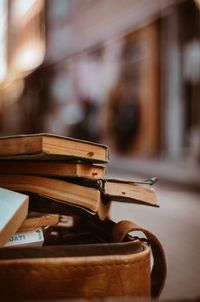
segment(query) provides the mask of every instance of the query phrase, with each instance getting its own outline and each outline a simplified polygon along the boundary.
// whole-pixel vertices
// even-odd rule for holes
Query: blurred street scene
[[[117,220],[130,218],[152,230],[159,236],[167,252],[169,267],[167,284],[162,298],[193,298],[200,295],[198,280],[200,265],[198,258],[199,245],[198,238],[199,231],[200,183],[200,100],[200,0],[40,0],[0,0],[0,136],[43,132],[47,132],[107,144],[110,148],[111,157],[108,171],[111,175],[144,179],[156,175],[160,180],[157,185],[160,209],[152,209],[130,205],[114,204],[112,216]]]
[[[163,291],[160,297],[160,301],[199,301],[200,297],[199,279],[200,271],[200,264],[199,251],[200,247],[199,238],[200,221],[199,217],[200,209],[200,194],[196,192],[186,190],[186,189],[159,182],[154,187],[157,192],[159,208],[149,207],[133,204],[127,204],[114,202],[112,207],[111,214],[112,219],[116,221],[125,220],[131,220],[144,227],[150,230],[159,238],[163,245],[165,251],[168,269],[166,283]],[[119,172],[114,172],[110,169],[110,177],[125,179],[139,179],[138,175],[134,175],[130,173]]]
[[[112,0],[46,0],[1,0],[0,12],[1,16],[0,37],[1,41],[0,56],[0,113],[1,117],[0,130],[1,135],[42,132],[49,132],[86,139],[108,144],[117,154],[133,157],[152,158],[196,166],[200,161],[200,30],[199,0],[153,0],[150,5],[148,0],[137,1],[133,0],[118,1]]]

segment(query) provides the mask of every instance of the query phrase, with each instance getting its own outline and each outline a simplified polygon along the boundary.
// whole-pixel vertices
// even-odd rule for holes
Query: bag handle
[[[117,223],[116,223],[113,229],[112,234],[112,238],[114,242],[122,242],[129,233],[133,231],[141,231],[144,233],[148,240],[150,244],[153,256],[154,261],[152,270],[151,275],[151,296],[155,298],[155,297],[159,297],[161,293],[165,283],[167,271],[167,268],[165,254],[162,246],[160,242],[156,236],[148,230],[139,226],[133,222],[128,220],[124,220]]]

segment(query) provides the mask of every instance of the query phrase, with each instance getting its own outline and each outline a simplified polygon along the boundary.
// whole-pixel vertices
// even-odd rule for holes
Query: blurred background
[[[200,262],[194,262],[193,267],[189,261],[188,246],[193,246],[193,256],[195,260],[200,259],[196,248],[199,241],[199,201],[200,177],[199,169],[200,163],[200,0],[47,0],[0,0],[0,136],[42,132],[47,132],[89,140],[109,145],[111,153],[110,168],[111,174],[127,178],[156,176],[166,184],[158,190],[161,205],[160,220],[150,210],[141,215],[140,209],[135,208],[134,212],[143,224],[157,232],[165,244],[171,270],[179,262],[176,272],[169,270],[169,279],[163,295],[167,298],[188,297],[200,294],[198,279],[200,272]],[[124,208],[114,207],[113,214],[114,219],[120,219]],[[126,208],[124,215],[132,217],[130,208]],[[192,241],[185,247],[186,233]],[[174,189],[174,184],[179,185],[179,189]],[[158,231],[161,221],[164,226]]]
[[[184,0],[126,0],[122,1],[110,0],[0,0],[0,112],[1,116],[0,135],[42,132],[49,132],[106,143],[120,155],[182,160],[199,164],[200,160],[200,9],[200,1]]]
[[[123,158],[133,159],[138,158],[135,169],[145,173],[152,170],[152,163],[161,178],[166,177],[170,180],[172,176],[178,180],[186,168],[193,172],[200,163],[200,12],[200,0],[126,0],[122,1],[110,0],[0,0],[0,136],[26,133],[49,132],[108,144],[114,154],[123,159],[123,166],[129,168],[129,162],[124,161]],[[198,175],[191,174],[195,187],[199,185]],[[175,163],[177,167],[175,173],[168,172],[169,163],[173,168]],[[160,164],[165,164],[164,168],[160,170]],[[188,178],[183,180],[188,183]],[[145,161],[145,171],[143,166]]]

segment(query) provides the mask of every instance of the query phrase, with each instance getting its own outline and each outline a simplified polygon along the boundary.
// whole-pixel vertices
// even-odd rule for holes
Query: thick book
[[[123,202],[132,202],[149,205],[154,206],[158,206],[157,203],[157,195],[155,190],[151,186],[144,184],[140,184],[136,182],[129,182],[121,181],[123,182],[118,181],[106,180],[104,186],[106,194],[108,194],[112,199],[113,200]]]
[[[87,180],[78,182],[73,182],[57,179],[45,177],[25,175],[0,175],[0,186],[10,189],[27,193],[34,193],[45,197],[76,206],[81,207],[93,213],[98,215],[101,220],[103,220],[108,217],[111,203],[111,201],[131,202],[149,205],[153,206],[157,206],[156,192],[153,188],[140,185],[135,183],[117,182],[106,180],[91,181]]]
[[[157,201],[157,196],[156,192],[152,186],[156,181],[154,177],[147,180],[141,181],[134,181],[118,179],[100,179],[96,180],[83,178],[82,179],[74,178],[70,179],[71,182],[84,186],[98,188],[101,192],[104,197],[104,200],[109,200],[123,202],[137,203],[156,207],[158,206]]]
[[[89,211],[94,214],[98,214],[99,218],[103,220],[108,217],[110,206],[110,201],[104,202],[102,199],[102,194],[98,189],[90,187],[80,185],[68,182],[63,180],[45,177],[38,176],[22,175],[0,175],[0,186],[12,190],[28,193],[35,193],[41,196],[47,197],[58,201],[81,207]]]
[[[3,246],[9,239],[18,229],[25,219],[28,213],[28,210],[29,198],[27,195],[16,192],[11,191],[4,188],[0,188],[0,246]]]
[[[107,163],[109,159],[109,150],[108,146],[87,141],[76,139],[69,137],[60,136],[46,133],[41,133],[37,134],[33,134],[10,136],[0,138],[0,159],[18,159],[49,160],[76,160],[78,159],[90,162],[98,162]]]
[[[104,178],[105,176],[105,166],[101,165],[94,164],[90,164],[79,162],[70,162],[48,161],[31,161],[23,160],[25,161],[19,160],[15,161],[9,160],[5,160],[0,162],[0,174],[20,174],[35,175],[39,175],[55,177],[83,177],[95,179]]]

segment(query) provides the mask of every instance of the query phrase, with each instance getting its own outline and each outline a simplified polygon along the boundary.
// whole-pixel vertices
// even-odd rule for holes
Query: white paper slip
[[[10,240],[5,244],[5,247],[19,247],[38,246],[42,246],[44,242],[44,239],[43,232],[42,228],[38,228],[30,230],[29,230],[22,232],[17,232],[15,235],[11,236]]]
[[[0,188],[0,247],[4,245],[9,239],[12,235],[16,233],[16,232],[23,222],[27,216],[28,212],[28,210],[29,196],[16,192],[2,188]]]

